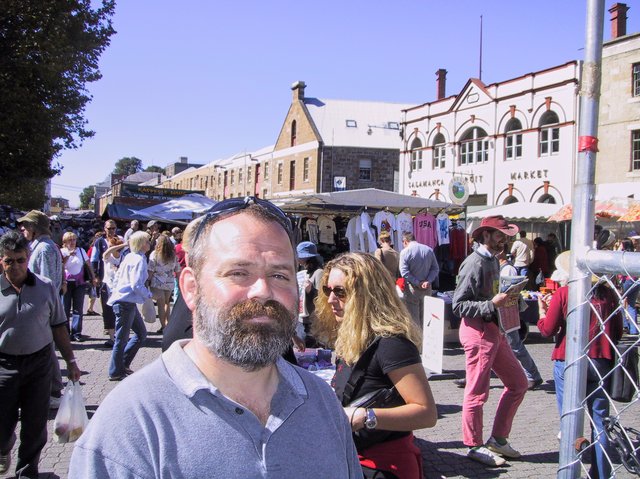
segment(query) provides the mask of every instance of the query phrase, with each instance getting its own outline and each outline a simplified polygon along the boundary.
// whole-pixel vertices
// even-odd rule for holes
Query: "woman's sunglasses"
[[[332,292],[338,299],[343,300],[347,297],[347,293],[345,289],[341,286],[337,286],[332,288],[328,286],[324,285],[322,287],[324,293],[328,298]]]

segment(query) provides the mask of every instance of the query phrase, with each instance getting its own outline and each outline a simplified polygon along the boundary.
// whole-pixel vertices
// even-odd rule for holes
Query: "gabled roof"
[[[128,183],[133,183],[137,184],[145,182],[158,177],[158,172],[139,172],[126,177],[123,182]]]
[[[371,148],[399,149],[401,145],[400,130],[401,110],[414,106],[409,104],[342,100],[325,100],[314,98],[304,98],[304,103],[311,116],[325,146],[345,146]],[[350,124],[356,126],[347,126],[347,120]]]
[[[470,78],[467,82],[454,102],[451,106],[450,111],[458,110],[465,102],[475,106],[485,104],[493,101],[493,98],[482,81],[475,78]]]

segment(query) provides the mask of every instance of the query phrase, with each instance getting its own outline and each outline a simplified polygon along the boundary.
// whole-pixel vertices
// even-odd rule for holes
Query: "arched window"
[[[422,143],[419,138],[415,138],[412,142],[410,147],[411,151],[410,169],[411,171],[422,170]]]
[[[540,156],[547,156],[557,154],[559,151],[559,142],[560,144],[559,134],[560,130],[558,126],[559,122],[558,114],[550,110],[542,115],[539,122],[540,134],[539,148],[540,152]]]
[[[434,138],[432,145],[433,149],[433,153],[432,168],[437,169],[444,168],[445,166],[446,153],[445,142],[445,138],[442,133],[438,133]]]
[[[486,131],[478,127],[474,127],[465,131],[460,140],[460,146],[459,165],[467,165],[475,163],[483,163],[488,161],[488,140]]]
[[[547,193],[548,194],[545,194],[541,195],[537,202],[540,203],[552,204],[556,204],[556,202],[555,198],[551,195]]]
[[[291,139],[290,146],[292,147],[296,145],[297,129],[297,124],[296,120],[293,120],[291,124]]]
[[[505,129],[505,160],[507,161],[522,158],[522,123],[516,118],[511,118],[507,123]]]
[[[516,203],[519,201],[518,198],[513,195],[508,195],[503,202],[504,206],[505,205]]]

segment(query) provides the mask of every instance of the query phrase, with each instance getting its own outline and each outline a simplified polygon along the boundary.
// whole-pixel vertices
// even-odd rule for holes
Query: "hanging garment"
[[[419,213],[414,219],[413,228],[414,226],[414,236],[419,243],[424,244],[434,249],[437,245],[437,236],[436,219],[432,214],[426,213]]]
[[[411,215],[405,212],[400,212],[396,217],[396,232],[394,244],[394,250],[401,251],[403,247],[402,242],[402,235],[406,232],[413,233],[413,220]]]

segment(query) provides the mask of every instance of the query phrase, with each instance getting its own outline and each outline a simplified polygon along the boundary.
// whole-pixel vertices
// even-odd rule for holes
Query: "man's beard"
[[[207,303],[201,294],[198,294],[194,319],[194,333],[210,352],[220,358],[247,371],[255,371],[275,362],[290,347],[295,328],[295,312],[287,310],[285,306],[274,300],[267,301],[263,304],[255,300],[247,300],[227,308],[217,308]],[[257,317],[268,317],[274,321],[268,323],[253,323],[248,320]]]

